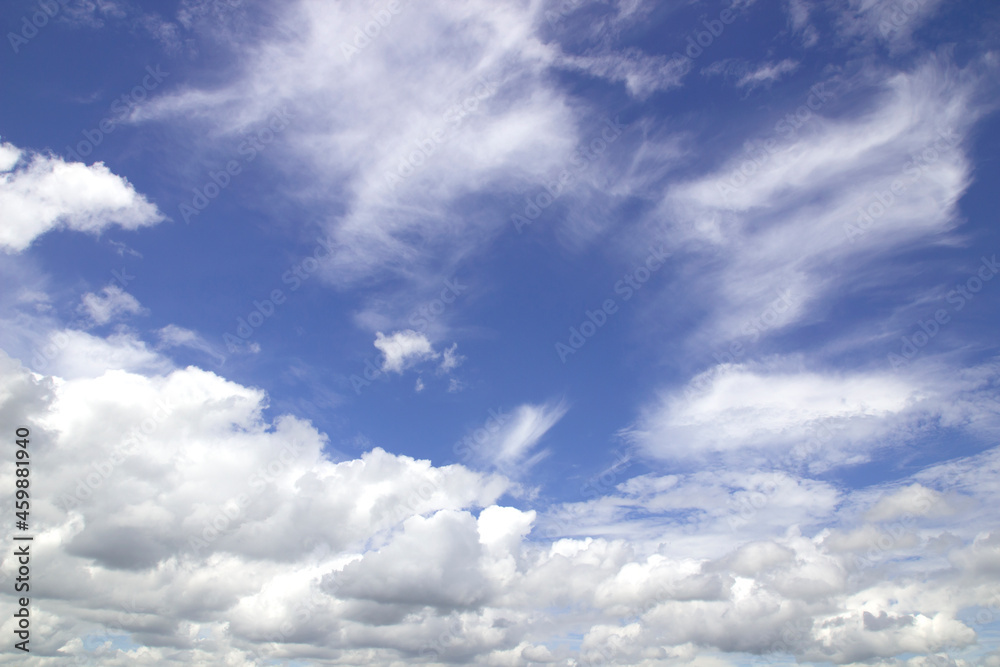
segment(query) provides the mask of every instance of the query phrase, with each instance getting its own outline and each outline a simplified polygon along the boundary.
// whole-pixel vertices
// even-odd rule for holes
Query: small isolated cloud
[[[425,387],[425,386],[421,378],[418,377],[415,384],[415,391],[419,393],[423,391]]]
[[[376,332],[376,339],[373,345],[383,353],[382,371],[400,373],[418,362],[437,357],[440,355],[434,351],[431,343],[425,335],[412,330],[402,330],[386,336],[381,332]]]
[[[382,371],[401,374],[407,369],[427,360],[442,359],[439,368],[440,373],[448,374],[462,363],[465,357],[457,353],[457,342],[453,344],[442,352],[437,352],[425,334],[409,329],[395,332],[388,336],[380,332],[376,332],[375,347],[383,353]],[[424,383],[418,377],[416,389],[419,393],[424,387]],[[450,385],[449,391],[453,391]]]
[[[100,161],[89,166],[76,162],[66,162],[57,156],[36,154],[21,150],[9,143],[1,143],[0,148],[0,208],[4,213],[4,223],[0,228],[0,248],[8,252],[20,252],[27,248],[36,238],[49,231],[62,227],[96,234],[114,225],[130,230],[155,224],[165,219],[164,215],[125,179],[114,174]]]
[[[524,404],[515,409],[511,416],[502,412],[492,418],[487,429],[479,430],[485,437],[474,437],[476,454],[481,461],[509,475],[517,469],[525,470],[533,466],[549,454],[548,450],[536,450],[537,445],[545,435],[566,413],[569,407],[565,401],[560,400],[539,404]]]
[[[115,250],[119,256],[124,257],[126,254],[140,259],[144,257],[141,253],[122,242],[112,240],[108,242]]]
[[[212,356],[220,363],[226,359],[216,351],[201,335],[191,330],[172,324],[157,331],[160,349],[166,349],[178,347],[185,347],[204,352]]]
[[[564,56],[559,60],[560,64],[585,71],[589,74],[616,82],[624,83],[629,94],[633,97],[642,100],[656,92],[665,91],[679,86],[690,68],[689,59],[683,57],[649,56],[633,48],[624,52],[607,53],[595,56]]]
[[[109,285],[99,293],[88,293],[83,296],[79,310],[91,318],[96,325],[103,325],[124,315],[140,314],[145,310],[133,296],[115,285]]]
[[[441,371],[447,373],[456,368],[464,361],[465,357],[457,353],[457,343],[453,343],[451,347],[445,349],[443,353],[443,359],[440,366]]]
[[[769,85],[779,79],[785,74],[795,71],[798,67],[799,63],[790,59],[786,59],[776,63],[764,63],[756,69],[746,74],[737,81],[737,87],[744,87],[755,88],[760,85]]]
[[[755,65],[745,61],[734,59],[728,59],[717,62],[703,70],[703,74],[714,75],[722,75],[728,80],[735,79],[735,87],[752,90],[760,86],[769,86],[786,74],[795,71],[800,63],[790,59],[785,59],[777,63],[767,62]]]

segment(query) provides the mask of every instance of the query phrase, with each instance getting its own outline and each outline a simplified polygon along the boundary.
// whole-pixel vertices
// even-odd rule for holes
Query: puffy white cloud
[[[50,348],[55,349],[46,367],[47,372],[67,378],[97,377],[110,370],[123,370],[133,372],[167,372],[174,364],[153,350],[134,333],[126,330],[117,332],[106,338],[95,336],[83,331],[67,329],[49,334]]]
[[[118,318],[122,315],[137,314],[145,311],[135,297],[113,284],[104,288],[100,294],[92,293],[87,293],[82,296],[80,310],[88,315],[95,324],[102,325]]]
[[[386,372],[402,373],[405,369],[421,361],[432,358],[436,358],[440,355],[434,351],[431,343],[425,335],[412,330],[402,330],[386,336],[381,332],[376,332],[375,347],[381,351],[383,355],[382,370]]]
[[[82,163],[67,162],[53,155],[34,154],[4,142],[0,147],[0,207],[4,212],[4,224],[0,230],[0,247],[9,252],[22,251],[44,233],[61,227],[97,234],[113,224],[129,230],[152,225],[164,220],[163,214],[134,189],[127,180],[114,174],[101,161],[89,166]]]
[[[441,359],[438,369],[438,374],[449,374],[466,359],[456,351],[458,346],[456,342],[441,352],[436,352],[430,340],[425,334],[409,329],[394,332],[389,336],[377,331],[374,346],[382,352],[383,357],[381,371],[401,374],[406,370],[428,360]],[[451,377],[448,391],[457,391],[461,386],[461,382]],[[426,387],[422,378],[417,377],[415,389],[418,393]]]
[[[683,475],[634,477],[563,513],[545,515],[496,503],[513,486],[506,478],[372,450],[355,459],[336,461],[324,454],[327,442],[309,423],[287,415],[265,420],[266,394],[193,367],[141,373],[121,369],[67,379],[32,375],[6,356],[1,356],[0,423],[29,425],[32,430],[34,552],[47,573],[33,582],[32,593],[46,600],[34,615],[39,651],[113,664],[251,664],[253,658],[400,665],[419,661],[527,665],[529,661],[605,658],[610,665],[676,659],[686,664],[738,664],[744,651],[788,650],[801,660],[846,663],[969,645],[978,630],[956,619],[962,610],[989,603],[1000,573],[995,566],[1000,540],[981,529],[994,514],[999,450],[925,469],[918,480],[852,493],[789,473],[702,471]],[[565,408],[548,404],[516,411],[502,440],[513,454],[527,455]],[[556,521],[577,538],[546,539],[530,532]],[[962,513],[914,510],[924,489],[936,506],[962,507]],[[3,560],[0,577],[12,577],[14,562]],[[584,635],[578,651],[565,641],[575,633]],[[10,469],[0,472],[0,485],[13,483]],[[127,340],[110,338],[105,345],[128,346]]]

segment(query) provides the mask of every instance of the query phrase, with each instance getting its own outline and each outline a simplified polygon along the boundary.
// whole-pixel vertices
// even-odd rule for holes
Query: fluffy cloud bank
[[[916,652],[966,651],[981,630],[962,611],[995,605],[997,537],[983,530],[996,506],[997,450],[925,470],[905,484],[850,492],[790,473],[738,472],[636,477],[587,502],[539,510],[500,503],[513,484],[505,477],[398,456],[376,448],[353,460],[333,461],[325,451],[326,438],[307,422],[288,415],[264,420],[265,394],[196,368],[90,373],[71,378],[34,375],[4,354],[0,392],[0,421],[8,432],[20,425],[31,427],[33,552],[37,569],[31,591],[38,654],[50,664],[251,664],[258,658],[352,664],[472,664],[513,665],[580,660],[630,666],[693,659],[692,646],[707,647],[721,664],[737,664],[740,654],[777,652],[843,664]],[[566,410],[562,403],[520,408],[503,426],[499,455],[521,461]],[[15,561],[6,555],[0,573],[8,582],[15,574]],[[0,474],[0,484],[13,485],[10,469]],[[819,389],[810,401],[825,406]]]

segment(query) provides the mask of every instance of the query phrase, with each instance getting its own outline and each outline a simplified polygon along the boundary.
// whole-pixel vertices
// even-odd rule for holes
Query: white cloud
[[[517,407],[511,415],[501,412],[489,419],[487,427],[476,431],[467,440],[470,444],[470,450],[482,464],[492,466],[509,475],[526,470],[548,456],[548,450],[537,450],[536,446],[551,428],[563,418],[570,406],[564,401],[551,401],[543,404],[524,404]]]
[[[888,372],[839,376],[800,371],[758,368],[741,365],[722,365],[691,381],[691,389],[682,393],[664,396],[647,411],[630,436],[650,454],[659,457],[684,459],[722,453],[733,453],[745,448],[785,448],[805,445],[820,433],[831,433],[838,445],[825,447],[827,454],[836,458],[863,456],[876,438],[888,430],[893,417],[909,410],[927,395],[907,381]],[[813,451],[802,456],[818,456]]]
[[[418,362],[433,358],[437,358],[439,354],[435,352],[430,342],[426,336],[413,330],[403,330],[386,336],[381,332],[376,332],[375,347],[383,353],[382,371],[387,372],[401,373],[406,369]]]
[[[679,63],[633,50],[616,54],[600,35],[592,36],[603,48],[585,57],[568,55],[545,33],[544,3],[494,2],[404,4],[357,53],[344,54],[344,47],[355,48],[356,28],[366,25],[382,7],[361,2],[332,3],[305,0],[285,6],[265,36],[243,35],[234,43],[241,66],[229,73],[232,84],[214,89],[180,89],[158,96],[134,114],[136,122],[177,118],[209,126],[209,133],[223,140],[264,123],[275,107],[286,105],[295,116],[279,142],[268,150],[268,160],[278,168],[309,165],[315,180],[300,182],[294,194],[300,200],[345,211],[324,224],[338,249],[324,268],[326,277],[342,288],[364,278],[394,275],[416,284],[477,255],[510,224],[510,213],[469,214],[468,195],[542,186],[568,169],[580,145],[600,135],[602,119],[595,119],[555,82],[552,69],[581,68],[594,76],[624,82],[630,92],[641,97],[677,84]],[[606,179],[579,176],[567,189],[582,192],[604,187]]]
[[[776,63],[764,63],[754,70],[745,74],[737,82],[737,87],[745,87],[754,88],[760,85],[769,85],[780,78],[785,74],[795,71],[798,67],[798,62],[789,59],[785,59]]]
[[[216,362],[223,363],[225,359],[206,339],[196,332],[174,324],[170,324],[156,332],[159,339],[159,348],[166,349],[177,347],[185,347],[204,352],[212,356]]]
[[[645,408],[637,422],[623,433],[649,456],[677,461],[726,463],[730,465],[766,465],[777,469],[822,471],[831,467],[858,464],[886,454],[892,448],[906,448],[928,431],[928,423],[961,432],[971,439],[989,441],[1000,424],[1000,406],[986,396],[997,377],[997,369],[987,364],[957,372],[930,359],[904,372],[889,369],[848,372],[806,370],[796,360],[771,358],[767,363],[719,365],[693,378],[685,387],[662,393]],[[888,506],[877,511],[890,512]]]
[[[85,313],[98,325],[103,325],[123,315],[139,314],[145,311],[135,297],[113,284],[104,288],[100,294],[92,293],[87,293],[82,296],[80,310]]]
[[[563,56],[559,61],[562,65],[583,70],[593,75],[624,83],[629,94],[641,100],[656,92],[668,90],[680,86],[684,76],[690,70],[690,60],[683,57],[669,59],[664,56],[649,56],[635,49],[599,55],[573,56]]]
[[[798,68],[799,62],[789,59],[785,59],[776,63],[769,62],[753,65],[746,61],[735,59],[728,59],[719,61],[704,69],[703,73],[713,75],[713,74],[724,75],[727,79],[734,78],[736,87],[753,89],[759,86],[768,87],[784,75],[794,71]]]
[[[902,51],[911,48],[913,33],[937,13],[940,8],[946,5],[942,0],[921,0],[917,2],[902,3],[891,0],[830,0],[830,6],[836,12],[838,29],[844,36],[859,38],[872,43],[879,42],[888,43],[892,52]]]
[[[114,174],[101,162],[88,166],[82,163],[67,162],[53,155],[32,154],[5,143],[0,146],[0,207],[4,212],[4,224],[0,230],[0,246],[9,252],[19,252],[28,247],[34,239],[49,231],[62,227],[96,234],[114,225],[130,230],[155,224],[165,219],[156,207],[139,194],[127,180]]]
[[[31,426],[33,453],[45,468],[32,503],[37,552],[47,565],[32,592],[48,601],[35,620],[49,629],[32,638],[37,650],[73,658],[110,639],[108,627],[123,624],[118,640],[91,653],[104,664],[245,664],[260,659],[400,665],[427,658],[469,664],[527,664],[526,660],[602,659],[613,665],[639,665],[650,656],[671,656],[686,665],[737,664],[746,658],[736,652],[786,649],[801,661],[855,662],[970,645],[978,630],[956,619],[965,610],[988,603],[1000,576],[994,564],[1000,541],[982,530],[995,515],[1000,450],[925,469],[918,478],[883,488],[851,492],[792,474],[751,470],[634,477],[563,516],[579,538],[548,540],[529,531],[558,517],[496,504],[512,484],[504,478],[374,450],[338,463],[323,454],[327,439],[306,422],[286,415],[267,420],[265,394],[193,367],[142,374],[121,370],[72,379],[37,377],[0,355],[0,423]],[[501,439],[515,458],[529,456],[563,408],[548,404],[515,410]],[[912,511],[917,485],[960,512]],[[0,576],[13,577],[9,558],[0,565]],[[12,485],[11,469],[0,471],[0,484]],[[582,632],[579,652],[567,639]],[[863,528],[862,539],[837,537]]]
[[[60,332],[54,332],[49,336],[50,346],[55,350],[45,371],[68,378],[89,378],[96,377],[110,370],[117,370],[133,372],[165,372],[172,368],[172,363],[152,350],[135,333],[124,330],[117,332],[105,339],[79,330],[65,330]]]
[[[443,358],[440,367],[441,371],[447,373],[461,365],[465,358],[461,355],[457,353],[457,343],[454,343],[443,351]]]
[[[691,271],[715,276],[704,284],[701,301],[716,304],[692,339],[715,346],[739,337],[754,320],[758,320],[780,294],[791,304],[784,316],[762,328],[774,334],[806,318],[817,300],[878,265],[875,259],[916,242],[929,242],[959,225],[957,202],[971,182],[969,162],[964,151],[965,138],[981,112],[973,101],[973,90],[987,68],[974,65],[961,72],[940,58],[929,58],[910,72],[891,74],[876,84],[880,91],[865,112],[834,119],[824,115],[851,86],[829,82],[807,99],[813,106],[797,129],[785,118],[710,174],[671,186],[646,234],[662,242],[665,233],[688,253]],[[677,221],[665,230],[661,226],[664,219]],[[875,216],[870,223],[864,216],[870,209]]]
[[[438,369],[439,373],[448,374],[460,365],[466,358],[457,353],[457,342],[440,352],[435,351],[433,345],[425,334],[408,329],[395,332],[388,336],[377,331],[374,346],[382,352],[383,358],[381,371],[401,374],[406,370],[428,360],[441,359]],[[452,377],[448,391],[455,391],[460,387],[460,383]],[[421,377],[416,380],[416,391],[420,392],[425,388]]]
[[[811,4],[805,0],[786,0],[787,8],[789,19],[793,29],[796,33],[801,35],[803,45],[808,48],[815,45],[819,38],[818,30],[810,23],[809,19],[811,11]]]

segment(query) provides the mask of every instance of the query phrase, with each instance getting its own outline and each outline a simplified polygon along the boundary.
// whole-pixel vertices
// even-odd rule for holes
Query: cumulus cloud
[[[438,357],[439,353],[435,352],[431,343],[425,335],[412,330],[402,330],[386,336],[381,332],[376,332],[375,347],[383,353],[382,371],[400,373],[405,369],[421,361]]]
[[[381,351],[383,358],[381,371],[401,374],[406,370],[428,360],[442,359],[437,369],[439,373],[448,374],[462,364],[465,357],[457,353],[457,342],[440,352],[435,351],[433,345],[425,334],[408,329],[395,332],[388,336],[380,332],[376,332],[375,347]],[[460,386],[453,377],[449,387],[449,391],[457,390]],[[416,382],[416,391],[422,391],[425,385],[420,377]]]
[[[117,286],[112,284],[104,288],[100,294],[94,293],[87,293],[82,296],[80,310],[89,316],[96,325],[103,325],[123,315],[139,314],[145,311],[137,299]]]
[[[96,377],[108,371],[151,372],[164,372],[173,367],[172,362],[155,351],[135,333],[127,330],[121,330],[105,338],[82,331],[69,329],[50,333],[47,338],[49,343],[46,347],[53,350],[45,371],[68,378]]]
[[[391,454],[376,448],[347,461],[329,458],[327,438],[307,422],[288,415],[265,418],[266,394],[196,368],[139,372],[119,370],[75,378],[34,376],[5,355],[0,357],[0,421],[30,425],[35,469],[46,473],[33,498],[36,545],[47,573],[33,582],[33,593],[47,601],[33,617],[49,629],[31,640],[51,655],[91,657],[105,664],[217,664],[221,655],[236,665],[264,659],[399,665],[420,661],[523,665],[532,660],[598,660],[628,666],[655,654],[690,661],[694,645],[711,648],[724,664],[736,664],[749,652],[787,651],[803,661],[857,662],[972,644],[978,631],[958,619],[961,610],[988,603],[1000,541],[981,532],[983,513],[995,512],[998,450],[926,469],[901,485],[850,493],[827,482],[767,471],[703,471],[680,475],[647,474],[624,481],[589,501],[547,513],[497,504],[513,487],[508,478]],[[552,403],[516,410],[500,440],[503,454],[523,460],[565,409]],[[956,478],[966,482],[946,503],[965,507],[962,514],[918,511],[896,527],[926,488],[933,504]],[[560,520],[567,537],[535,535]],[[0,576],[12,578],[17,563],[4,559]],[[12,470],[0,471],[0,484],[13,484]],[[565,639],[583,632],[577,649]],[[874,528],[859,538],[836,537]],[[897,576],[874,576],[890,567]]]
[[[125,179],[114,174],[101,162],[88,166],[82,163],[67,162],[56,156],[31,153],[4,142],[0,147],[0,207],[4,212],[4,224],[0,232],[0,247],[9,252],[19,252],[26,248],[38,237],[54,229],[65,228],[97,234],[113,225],[131,230],[155,224],[165,219],[164,215]]]

